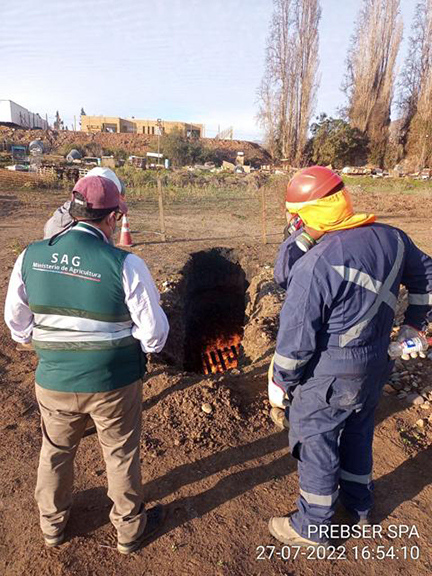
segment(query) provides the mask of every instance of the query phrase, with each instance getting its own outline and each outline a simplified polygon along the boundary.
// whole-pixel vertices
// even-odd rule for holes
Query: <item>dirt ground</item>
[[[192,575],[325,575],[348,576],[361,574],[426,576],[432,573],[430,522],[432,511],[432,422],[430,405],[411,406],[389,385],[378,409],[374,449],[375,505],[373,521],[383,526],[382,538],[338,541],[346,550],[346,559],[319,560],[302,556],[285,560],[274,555],[282,549],[267,531],[268,518],[295,510],[298,486],[295,462],[288,453],[286,433],[277,431],[269,420],[266,399],[266,370],[275,327],[262,324],[256,335],[262,338],[263,355],[254,354],[254,360],[229,373],[207,377],[183,372],[180,367],[153,358],[143,390],[142,472],[147,503],[159,501],[168,507],[167,522],[160,534],[138,552],[126,558],[117,554],[115,535],[108,517],[110,502],[106,493],[106,474],[95,434],[83,439],[76,459],[75,498],[65,544],[56,550],[46,550],[40,533],[33,495],[40,442],[39,415],[33,391],[35,355],[17,351],[4,324],[0,328],[0,400],[2,406],[0,456],[0,573],[8,576],[73,575],[85,576]],[[269,201],[267,212],[268,245],[260,244],[259,200],[252,195],[238,199],[206,200],[194,199],[166,206],[167,243],[160,242],[156,203],[131,201],[131,225],[135,246],[132,250],[145,259],[169,308],[173,310],[179,273],[191,253],[216,246],[234,248],[258,293],[261,289],[256,275],[269,276],[282,235],[283,219],[276,202]],[[0,194],[0,229],[1,253],[0,298],[3,304],[9,276],[16,256],[27,243],[41,237],[43,224],[52,211],[67,197],[63,193],[6,191]],[[404,228],[422,249],[432,255],[431,212],[432,191],[415,194],[363,194],[358,189],[355,193],[357,207],[377,212],[381,221]],[[401,385],[411,391],[432,384],[432,360],[419,360],[400,367]],[[368,550],[382,546],[389,553],[384,560],[367,558]],[[411,533],[392,539],[399,527],[407,527]],[[210,415],[200,409],[204,401],[213,405]],[[272,557],[272,548],[261,550],[260,546],[277,546]],[[346,522],[342,512],[338,512],[336,520]]]

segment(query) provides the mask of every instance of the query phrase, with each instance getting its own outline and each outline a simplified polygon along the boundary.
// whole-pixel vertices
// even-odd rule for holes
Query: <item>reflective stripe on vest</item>
[[[415,294],[409,293],[408,298],[408,303],[411,305],[428,306],[432,306],[432,294]]]
[[[381,304],[385,303],[394,311],[397,303],[397,298],[390,290],[396,279],[401,267],[405,250],[403,242],[400,236],[396,233],[398,245],[396,258],[392,268],[384,283],[382,283],[369,275],[353,268],[338,266],[333,266],[333,269],[347,281],[358,285],[375,293],[377,297],[374,303],[364,315],[360,321],[343,334],[339,336],[339,346],[342,348],[346,346],[352,341],[358,338],[378,312]]]
[[[131,329],[132,325],[132,321],[111,322],[79,317],[77,316],[50,314],[44,314],[34,313],[35,327],[44,330],[66,330],[77,331],[89,333],[94,332],[102,333],[107,332],[112,333],[121,331]]]

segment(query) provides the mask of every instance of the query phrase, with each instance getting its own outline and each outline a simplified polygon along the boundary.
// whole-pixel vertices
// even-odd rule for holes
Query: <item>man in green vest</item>
[[[108,495],[113,502],[110,518],[117,531],[119,553],[128,554],[136,550],[162,524],[163,512],[159,505],[146,511],[143,503],[139,455],[142,405],[142,379],[145,373],[146,353],[159,353],[165,345],[169,329],[168,321],[159,303],[159,294],[144,262],[135,255],[110,245],[110,239],[115,232],[117,220],[128,210],[114,182],[99,176],[80,179],[73,189],[70,212],[75,224],[57,236],[31,244],[17,259],[11,276],[5,307],[5,319],[14,340],[23,345],[33,344],[39,359],[36,375],[36,394],[41,415],[42,443],[35,496],[39,507],[41,528],[47,546],[59,546],[64,540],[72,499],[74,456],[90,418],[94,421],[107,469]]]

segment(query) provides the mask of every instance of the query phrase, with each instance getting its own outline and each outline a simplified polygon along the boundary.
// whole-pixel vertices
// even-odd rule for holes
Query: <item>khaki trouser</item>
[[[116,390],[102,393],[70,393],[47,390],[36,384],[36,395],[41,414],[42,442],[35,495],[40,511],[40,522],[43,534],[54,536],[63,531],[68,520],[72,498],[74,457],[90,416],[94,421],[106,466],[108,485],[108,496],[113,502],[109,518],[117,530],[118,540],[124,544],[138,538],[144,530],[146,522],[146,515],[143,502],[139,454],[142,404],[142,383],[140,381]]]

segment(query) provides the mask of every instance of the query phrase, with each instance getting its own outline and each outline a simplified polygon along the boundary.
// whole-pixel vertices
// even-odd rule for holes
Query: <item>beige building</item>
[[[158,124],[157,120],[146,120],[133,118],[125,119],[118,117],[92,116],[81,115],[81,131],[90,132],[132,133],[154,135],[158,135]],[[204,137],[204,125],[200,124],[180,122],[169,121],[161,120],[162,133],[169,133],[176,129],[180,130],[189,136],[200,137]]]

